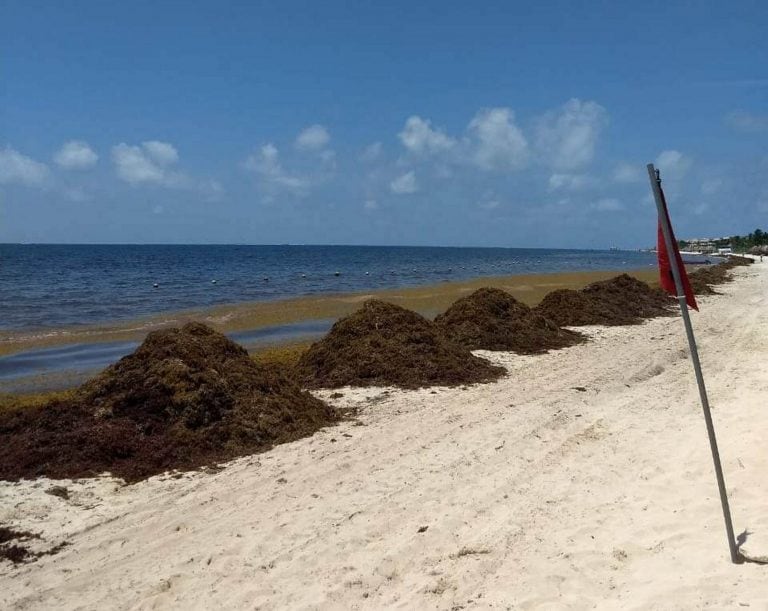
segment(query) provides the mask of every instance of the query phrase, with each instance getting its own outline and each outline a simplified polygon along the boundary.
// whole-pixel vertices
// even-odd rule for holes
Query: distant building
[[[713,239],[695,239],[683,240],[686,244],[686,250],[704,253],[707,254],[717,252],[718,249]]]

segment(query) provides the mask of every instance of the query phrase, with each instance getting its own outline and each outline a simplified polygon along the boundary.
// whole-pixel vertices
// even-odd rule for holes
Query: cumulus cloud
[[[111,156],[117,177],[133,186],[157,186],[176,189],[184,189],[199,192],[207,201],[219,201],[224,191],[221,185],[213,180],[202,180],[190,177],[182,172],[176,170],[175,166],[179,159],[178,153],[175,147],[169,143],[158,141],[146,141],[138,145],[132,145],[121,143],[112,147]]]
[[[574,98],[565,103],[560,109],[548,112],[538,119],[535,126],[535,140],[537,149],[544,162],[556,169],[566,171],[577,169],[587,165],[593,160],[597,138],[607,122],[607,111],[593,100],[584,102]]]
[[[403,129],[398,136],[413,160],[429,158],[443,164],[473,166],[485,171],[516,171],[526,166],[531,156],[529,142],[522,130],[516,124],[513,109],[506,107],[482,109],[472,118],[461,138],[455,138],[422,117],[412,116],[408,118]],[[573,174],[593,160],[598,136],[607,122],[607,111],[596,102],[571,99],[559,109],[546,113],[535,122],[533,135],[539,160],[558,171],[558,175]]]
[[[680,179],[685,175],[692,165],[691,159],[676,150],[667,150],[660,153],[655,162],[656,168],[660,170],[662,179]]]
[[[615,167],[613,174],[613,181],[620,183],[631,183],[642,182],[644,175],[644,168],[639,165],[627,163],[620,163]]]
[[[768,115],[762,115],[750,113],[742,110],[737,110],[728,114],[725,119],[728,125],[738,131],[753,133],[768,131]]]
[[[54,156],[54,162],[62,168],[75,170],[86,169],[94,166],[98,160],[98,156],[88,143],[76,140],[72,140],[65,143]]]
[[[22,154],[7,145],[4,149],[0,149],[0,184],[19,184],[32,187],[39,187],[45,184],[49,176],[49,171],[46,165]]]
[[[418,185],[415,174],[412,170],[394,179],[390,184],[390,188],[393,193],[400,194],[412,194],[418,191]]]
[[[305,195],[310,185],[309,179],[287,173],[280,162],[278,149],[271,143],[267,143],[257,152],[249,156],[243,165],[246,169],[253,172],[260,178],[262,187],[268,192],[287,191],[297,195]]]
[[[574,174],[555,173],[550,176],[548,182],[548,189],[551,191],[563,190],[568,191],[574,191],[583,189],[593,184],[593,180],[586,175]]]
[[[178,153],[174,146],[168,143],[157,141],[147,141],[142,143],[142,146],[146,154],[158,165],[165,166],[173,164],[177,162],[179,158]]]
[[[471,158],[478,167],[485,170],[502,169],[519,169],[525,165],[528,155],[528,144],[525,138],[514,122],[514,112],[508,108],[492,108],[479,111],[469,124],[468,129],[471,151]]]
[[[423,157],[425,156],[445,153],[452,150],[457,144],[455,140],[439,129],[433,128],[430,121],[417,116],[412,116],[407,119],[403,130],[397,135],[407,150],[414,155]]]
[[[112,147],[111,156],[118,177],[128,183],[135,186],[143,184],[165,185],[169,178],[167,168],[163,168],[164,164],[158,163],[155,155],[151,153],[151,147],[147,147],[143,144],[139,146],[122,143]]]
[[[454,138],[441,129],[433,126],[430,120],[416,116],[408,117],[403,130],[397,135],[412,159],[431,159],[437,163],[440,176],[444,177],[452,175],[449,165],[471,165],[483,170],[515,170],[524,166],[528,157],[528,144],[521,130],[514,124],[514,112],[508,108],[492,108],[479,111],[468,125],[465,134],[462,138]]]
[[[330,140],[330,136],[327,130],[324,126],[318,124],[314,124],[303,130],[297,137],[295,141],[295,148],[301,151],[316,151],[321,150],[326,147]]]

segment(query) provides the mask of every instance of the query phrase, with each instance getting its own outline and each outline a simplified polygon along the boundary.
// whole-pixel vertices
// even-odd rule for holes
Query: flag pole
[[[677,259],[674,254],[676,250],[672,240],[672,233],[668,220],[666,203],[661,187],[661,179],[653,164],[648,164],[647,168],[662,229],[664,239],[669,255],[672,274],[683,319],[696,378],[708,434],[726,529],[731,559],[733,563],[741,563],[743,560],[737,548],[727,494],[710,407],[703,377],[696,343],[689,314],[688,307]]]

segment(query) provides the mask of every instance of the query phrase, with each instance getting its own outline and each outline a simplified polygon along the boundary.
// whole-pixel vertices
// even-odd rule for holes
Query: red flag
[[[677,292],[671,267],[669,255],[663,233],[661,221],[659,218],[657,237],[657,247],[658,263],[660,274],[660,283],[662,288],[673,296],[677,296]],[[663,192],[661,192],[664,211],[669,229],[675,260],[676,260],[688,306],[698,311],[698,306],[686,272],[674,233],[667,208]],[[660,184],[658,189],[662,190]]]

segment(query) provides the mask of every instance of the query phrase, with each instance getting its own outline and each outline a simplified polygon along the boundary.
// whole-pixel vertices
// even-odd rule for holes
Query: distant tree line
[[[756,229],[746,236],[733,236],[730,240],[732,248],[737,251],[744,251],[752,248],[756,246],[763,246],[768,245],[768,233],[760,229]]]
[[[718,248],[725,248],[729,247],[738,252],[745,252],[757,246],[768,246],[768,232],[758,229],[744,236],[738,235],[712,240],[713,244]],[[679,245],[681,249],[688,248],[689,242],[685,240],[679,240]]]

